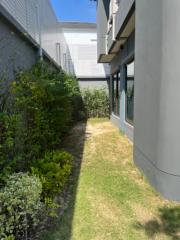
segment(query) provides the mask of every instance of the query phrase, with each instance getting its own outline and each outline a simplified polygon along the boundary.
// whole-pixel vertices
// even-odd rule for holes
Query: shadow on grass
[[[159,215],[157,219],[153,219],[149,221],[144,224],[138,222],[135,224],[135,228],[139,230],[144,230],[150,239],[154,239],[153,236],[154,238],[156,234],[163,234],[169,236],[172,240],[176,240],[180,239],[180,207],[161,207],[163,208],[159,208]]]
[[[64,190],[58,198],[61,207],[59,212],[57,221],[54,222],[52,228],[43,234],[43,236],[39,239],[44,240],[69,240],[71,239],[72,229],[73,218],[74,214],[76,199],[77,189],[78,187],[79,177],[81,169],[82,158],[83,158],[84,145],[86,138],[88,138],[90,133],[86,133],[86,127],[87,123],[85,120],[84,122],[80,122],[76,124],[66,139],[65,138],[63,149],[64,149],[72,154],[74,158],[73,164],[72,173],[68,182]]]

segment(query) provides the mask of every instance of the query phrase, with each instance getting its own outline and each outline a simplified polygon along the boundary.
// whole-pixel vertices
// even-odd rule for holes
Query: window
[[[134,60],[132,61],[126,65],[126,121],[131,124],[133,125],[134,117]]]
[[[119,116],[120,114],[120,72],[117,73],[112,76],[112,110],[115,115]]]

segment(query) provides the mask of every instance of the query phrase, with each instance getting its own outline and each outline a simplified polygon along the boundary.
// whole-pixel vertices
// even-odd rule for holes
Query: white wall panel
[[[64,37],[64,41],[62,43],[62,57],[63,59],[65,54],[65,56],[66,62],[64,62],[63,67],[66,71],[72,74],[74,74],[79,78],[102,78],[106,77],[109,73],[109,69],[108,65],[104,64],[98,64],[97,61],[97,31],[95,27],[93,28],[83,28],[83,22],[81,28],[64,28],[62,29]]]

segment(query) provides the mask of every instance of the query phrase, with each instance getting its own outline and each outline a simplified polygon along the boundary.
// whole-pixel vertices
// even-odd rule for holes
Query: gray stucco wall
[[[175,200],[180,200],[180,144],[180,111],[179,107],[180,99],[180,80],[179,82],[180,68],[179,63],[180,49],[179,45],[180,41],[180,16],[179,12],[180,6],[180,0],[175,0],[171,1],[167,0],[136,0],[136,45],[135,54],[136,58],[135,65],[135,111],[134,150],[134,158],[135,162],[144,172],[153,186],[167,198]]]
[[[0,15],[0,78],[4,77],[8,80],[12,80],[14,78],[15,72],[21,69],[27,69],[31,67],[36,61],[38,57],[38,52],[36,48],[30,43],[26,40],[22,33],[16,30],[16,28],[7,21],[4,17]]]

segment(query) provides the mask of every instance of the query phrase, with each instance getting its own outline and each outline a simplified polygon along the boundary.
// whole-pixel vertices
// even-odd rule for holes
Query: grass
[[[43,235],[41,240],[143,240],[147,239],[160,240],[180,239],[180,205],[163,200],[149,185],[144,177],[135,167],[132,158],[133,145],[129,140],[114,127],[111,124],[107,119],[90,119],[87,124],[77,126],[73,131],[67,141],[69,148],[75,157],[74,171],[70,183],[70,188],[68,192],[68,205],[62,217],[59,218],[54,228]]]

